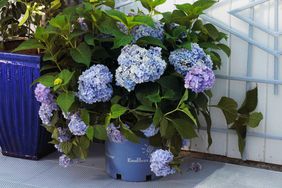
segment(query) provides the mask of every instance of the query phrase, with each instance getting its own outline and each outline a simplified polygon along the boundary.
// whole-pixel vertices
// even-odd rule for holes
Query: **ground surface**
[[[0,188],[191,188],[264,188],[282,188],[282,172],[273,171],[223,163],[197,159],[187,158],[183,166],[183,174],[179,174],[164,178],[156,181],[143,183],[130,183],[112,179],[108,177],[104,170],[104,164],[103,145],[97,145],[92,149],[95,151],[87,161],[80,163],[68,168],[61,168],[57,162],[58,154],[54,153],[46,157],[39,161],[31,161],[1,156],[0,157]],[[188,170],[192,162],[200,162],[204,168],[199,172],[195,173]]]

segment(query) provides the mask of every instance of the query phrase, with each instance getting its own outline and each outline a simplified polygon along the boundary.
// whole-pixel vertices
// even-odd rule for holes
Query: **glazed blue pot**
[[[152,147],[149,143],[148,139],[140,139],[140,142],[137,144],[129,141],[125,141],[121,143],[115,143],[110,141],[106,141],[105,151],[106,153],[106,171],[112,178],[126,181],[135,182],[140,182],[149,181],[153,180],[157,178],[154,174],[150,169],[150,154],[156,150],[156,148]]]
[[[54,147],[48,143],[51,137],[50,136],[41,125],[39,119],[38,112],[40,104],[35,100],[34,93],[35,86],[31,86],[32,82],[40,76],[40,67],[41,57],[37,56],[17,54],[0,52],[0,145],[3,155],[36,160],[54,150]]]

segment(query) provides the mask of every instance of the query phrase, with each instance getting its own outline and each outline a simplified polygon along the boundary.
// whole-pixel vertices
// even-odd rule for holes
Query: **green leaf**
[[[192,30],[195,31],[201,31],[203,27],[203,23],[202,20],[196,20],[193,25]]]
[[[88,111],[89,110],[84,109],[80,111],[82,112],[80,114],[81,118],[85,124],[89,126],[90,124],[90,115]]]
[[[87,137],[83,136],[79,138],[79,146],[83,149],[88,149],[90,145],[90,141]]]
[[[193,122],[189,121],[191,120],[179,119],[173,119],[173,124],[180,135],[181,135],[182,139],[191,139],[197,137],[197,135],[195,131],[195,128]]]
[[[80,44],[79,45],[77,48],[70,49],[70,54],[73,59],[75,62],[83,64],[87,66],[88,67],[90,66],[91,60],[91,50],[89,46],[85,43],[84,42]]]
[[[118,48],[126,45],[130,43],[131,43],[134,38],[132,35],[128,35],[120,33],[121,34],[115,35],[115,36],[113,49],[117,49]]]
[[[128,109],[127,108],[122,106],[118,104],[114,104],[113,106],[112,104],[111,111],[111,118],[114,119],[118,118],[124,114]]]
[[[45,49],[45,46],[37,40],[35,39],[29,39],[29,40],[22,42],[17,48],[13,50],[13,52],[24,51],[22,50],[38,49]]]
[[[263,118],[263,117],[262,113],[257,112],[253,112],[255,113],[250,114],[249,119],[248,117],[247,125],[252,128],[254,128],[258,127]]]
[[[244,114],[248,114],[252,112],[256,109],[258,102],[258,89],[257,87],[251,90],[247,91],[245,99],[242,105],[238,111],[239,113]]]
[[[91,46],[95,46],[94,40],[94,36],[92,34],[88,34],[84,36],[84,39],[87,44]]]
[[[223,115],[224,114],[228,125],[232,123],[236,120],[238,114],[237,111],[237,107],[238,107],[237,103],[234,99],[226,97],[222,97],[217,106],[219,108],[223,111]]]
[[[75,100],[75,96],[73,92],[69,92],[67,93],[63,93],[59,95],[56,101],[57,101],[57,103],[64,112],[68,112],[70,108],[74,102]]]
[[[160,97],[159,93],[155,93],[151,95],[148,95],[147,97],[150,101],[154,103],[158,103],[161,102],[162,98]]]
[[[214,40],[216,40],[219,36],[219,32],[215,26],[211,24],[206,24],[203,26],[207,29],[208,33],[207,34]]]
[[[20,21],[18,25],[18,26],[22,26],[28,19],[30,14],[30,5],[27,5],[26,8],[25,14],[24,15]]]
[[[51,3],[51,10],[56,10],[60,8],[62,4],[61,5],[61,0],[53,0]]]
[[[148,128],[151,124],[152,123],[152,119],[150,118],[143,118],[145,119],[138,120],[136,124],[134,125],[133,130],[137,131],[138,130],[144,130]]]
[[[149,112],[155,112],[155,109],[153,107],[144,105],[141,105],[137,107],[136,110],[140,111]]]
[[[59,74],[58,77],[63,80],[63,83],[60,85],[64,86],[68,84],[71,80],[75,72],[71,72],[67,69],[62,70]]]
[[[45,75],[44,75],[40,77],[33,82],[34,85],[34,83],[38,83],[38,82],[42,84],[47,87],[53,87],[54,85],[54,80],[57,78],[53,75],[47,74]]]
[[[137,143],[139,142],[139,137],[134,134],[136,133],[134,133],[128,128],[124,125],[122,123],[121,130],[121,131],[126,138],[127,139],[132,142]]]
[[[51,19],[49,22],[50,25],[54,27],[64,31],[64,30],[68,30],[69,29],[69,25],[68,20],[66,15],[60,15],[56,16],[57,17]]]
[[[7,5],[8,1],[9,0],[1,0],[0,3],[0,9],[1,9],[5,6]]]
[[[217,44],[218,47],[229,57],[231,54],[231,50],[227,45],[223,44]]]
[[[163,114],[160,108],[157,108],[153,117],[153,124],[157,127],[158,127],[161,120],[163,116]]]
[[[180,105],[186,101],[188,100],[189,94],[187,89],[186,89],[179,103],[179,105]]]
[[[71,152],[72,148],[72,143],[68,142],[62,142],[60,145],[61,148],[64,154],[69,154]]]
[[[127,16],[123,13],[117,10],[112,9],[110,10],[106,10],[105,13],[112,18],[116,20],[121,22],[127,26],[128,25],[127,20]]]
[[[197,122],[195,118],[188,108],[186,104],[182,103],[182,105],[180,107],[180,111],[186,114],[188,118],[190,118],[196,126],[197,124]]]
[[[212,121],[210,115],[210,114],[206,109],[205,111],[201,111],[205,119],[207,126],[208,143],[208,149],[212,144],[211,129],[212,125]]]
[[[86,135],[88,139],[92,141],[94,137],[94,127],[92,126],[88,126],[88,127],[86,131]]]
[[[108,136],[107,138],[107,132],[105,127],[101,125],[98,125],[94,126],[94,138],[101,140],[107,140]]]
[[[168,49],[164,46],[164,45],[161,40],[158,39],[153,37],[147,36],[148,37],[143,37],[137,40],[136,43],[137,44],[140,46],[147,45],[159,46],[160,47],[166,50]]]
[[[131,17],[127,17],[128,27],[131,28],[137,25],[147,25],[151,27],[155,27],[155,24],[152,18],[153,17],[141,15],[136,15],[138,16]]]

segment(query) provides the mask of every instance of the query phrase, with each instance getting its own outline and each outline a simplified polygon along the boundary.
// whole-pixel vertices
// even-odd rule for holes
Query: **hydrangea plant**
[[[160,148],[151,155],[151,169],[158,176],[164,176],[175,173],[178,169],[181,159],[182,140],[197,138],[197,130],[205,123],[207,127],[208,145],[212,145],[210,107],[220,108],[226,117],[227,124],[237,132],[239,149],[243,153],[247,127],[257,127],[262,119],[262,114],[254,111],[257,105],[257,88],[249,91],[246,96],[246,100],[239,109],[235,100],[224,96],[217,105],[210,105],[211,90],[215,82],[214,70],[219,69],[221,65],[221,52],[230,55],[230,48],[223,43],[228,37],[211,24],[203,22],[199,17],[204,11],[217,2],[213,0],[199,0],[192,4],[187,4],[176,5],[176,9],[172,12],[159,13],[155,8],[166,1],[140,0],[146,11],[127,15],[114,9],[114,0],[94,1],[84,1],[78,5],[67,8],[59,15],[51,19],[45,27],[38,27],[33,38],[20,45],[15,51],[33,48],[39,49],[43,54],[44,65],[42,69],[42,76],[34,82],[39,82],[35,92],[37,100],[42,103],[44,110],[41,114],[42,122],[48,131],[52,133],[53,143],[62,154],[60,158],[60,165],[65,166],[72,164],[72,160],[77,158],[86,159],[91,141],[96,140],[109,140],[116,143],[121,143],[126,140],[138,143],[141,138],[148,139],[151,145]],[[199,115],[203,115],[206,122],[199,121]],[[160,19],[156,21],[155,14],[159,14]]]

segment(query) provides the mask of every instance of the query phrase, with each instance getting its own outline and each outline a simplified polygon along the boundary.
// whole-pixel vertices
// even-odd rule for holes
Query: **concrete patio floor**
[[[282,172],[280,172],[229,164],[211,161],[187,158],[183,166],[183,173],[163,178],[156,181],[141,183],[130,183],[112,179],[104,172],[104,164],[103,145],[95,145],[88,160],[77,164],[68,168],[63,168],[58,165],[58,153],[54,153],[46,157],[39,161],[32,161],[2,156],[0,154],[0,188],[195,188],[278,188],[282,188]],[[203,169],[199,172],[196,173],[188,170],[192,162],[198,162],[202,164]]]

